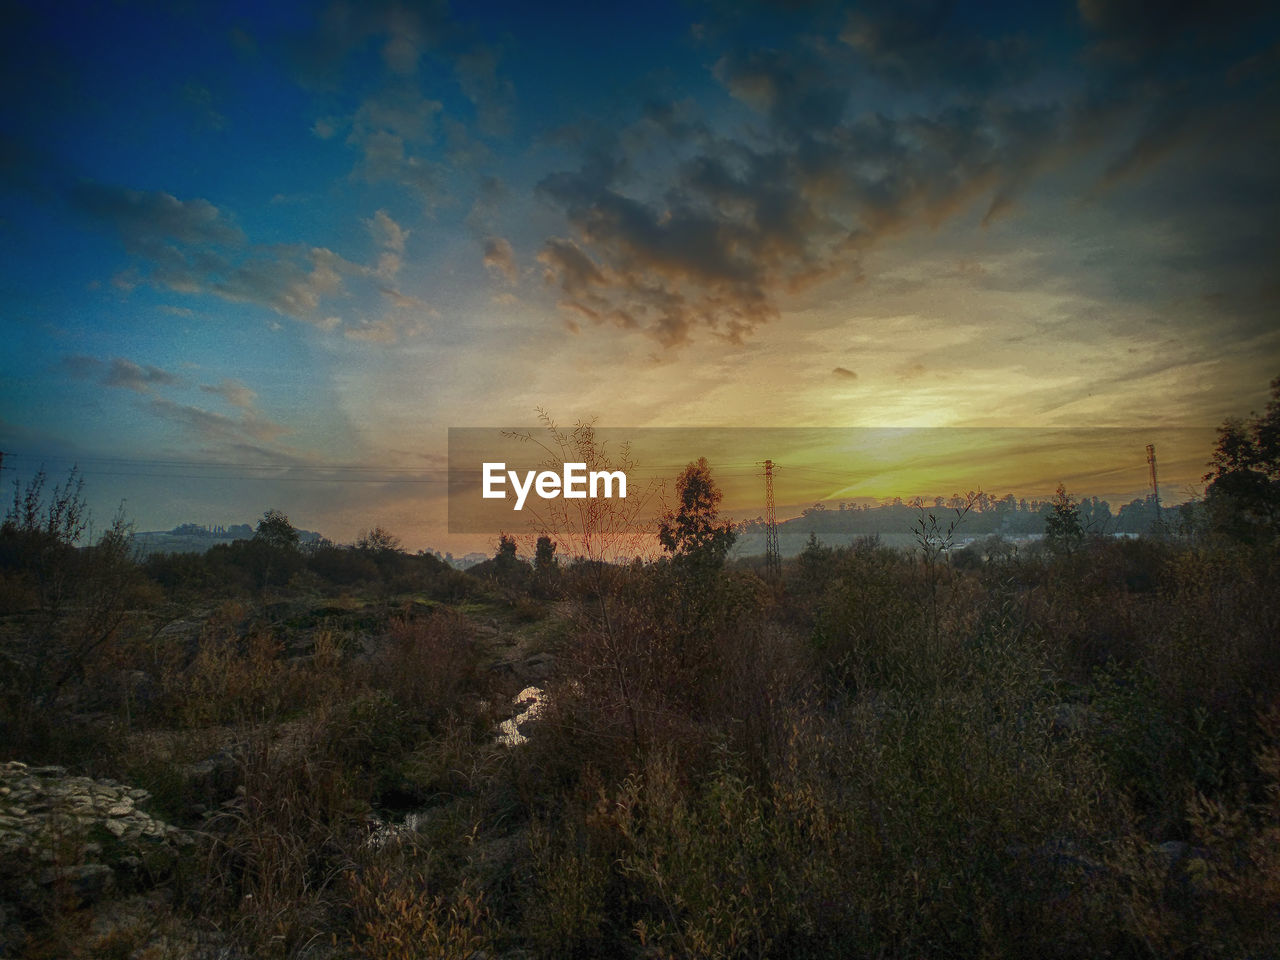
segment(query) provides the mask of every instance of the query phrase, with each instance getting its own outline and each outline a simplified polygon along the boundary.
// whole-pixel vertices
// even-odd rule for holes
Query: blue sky
[[[122,499],[140,528],[251,520],[273,506],[341,541],[379,522],[414,546],[448,546],[440,476],[448,427],[533,423],[539,406],[564,423],[592,415],[608,426],[817,426],[1206,427],[1261,406],[1278,359],[1280,19],[1271,4],[1173,2],[1154,15],[1138,0],[976,5],[923,1],[903,3],[561,5],[405,3],[8,3],[0,13],[0,337],[0,440],[7,483],[45,465],[55,477],[79,461],[100,517]],[[1198,476],[1209,453],[1181,450],[1169,462],[1182,482]]]

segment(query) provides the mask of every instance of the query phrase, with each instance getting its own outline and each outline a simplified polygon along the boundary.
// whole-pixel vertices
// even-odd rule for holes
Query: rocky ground
[[[184,894],[184,855],[199,849],[200,830],[222,809],[241,801],[241,756],[246,730],[228,726],[193,732],[150,727],[122,733],[128,752],[166,766],[182,785],[179,794],[202,803],[159,803],[147,789],[109,779],[75,775],[63,766],[31,766],[16,758],[0,764],[0,956],[81,956],[234,958],[235,954],[217,932],[194,928],[186,910],[172,909]],[[505,703],[510,697],[500,691],[528,690],[550,677],[556,667],[555,636],[568,612],[560,608],[538,622],[521,622],[501,610],[466,610],[472,638],[481,651],[481,664]],[[322,628],[343,633],[355,657],[376,656],[386,604],[368,603],[345,609],[294,602],[245,612],[240,632],[267,622],[283,640],[289,659],[309,659],[314,631]],[[157,639],[182,646],[193,656],[215,611],[191,610],[158,629]],[[495,743],[523,743],[535,714],[528,697],[519,695],[495,715],[509,717],[493,730]],[[387,817],[370,814],[370,840],[376,845],[411,839],[417,832],[418,813],[399,811]],[[294,728],[308,723],[302,718],[274,725],[271,753],[296,751]],[[137,703],[155,694],[160,678],[137,671],[128,678]],[[161,807],[187,827],[173,826],[155,813]],[[208,748],[195,758],[189,749],[197,740]],[[64,918],[59,929],[49,928],[49,917]],[[33,941],[32,929],[48,930]]]
[[[0,954],[17,935],[12,927],[22,921],[22,908],[35,911],[55,902],[82,908],[113,897],[152,889],[170,877],[183,848],[195,842],[191,834],[150,815],[145,808],[151,796],[147,791],[110,780],[68,775],[67,769],[56,766],[30,767],[19,761],[0,764],[0,865],[7,902],[22,905],[15,916],[4,916],[0,933]]]

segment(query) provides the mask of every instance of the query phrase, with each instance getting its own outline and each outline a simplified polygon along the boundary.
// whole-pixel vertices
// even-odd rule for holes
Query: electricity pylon
[[[765,473],[766,567],[766,571],[770,580],[776,581],[780,579],[781,565],[773,485],[773,476],[774,462],[769,459],[763,462]]]

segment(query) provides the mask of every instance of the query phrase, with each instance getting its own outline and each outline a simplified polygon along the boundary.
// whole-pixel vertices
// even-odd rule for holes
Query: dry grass
[[[263,621],[255,604],[227,602],[210,610],[192,647],[140,635],[110,649],[110,668],[144,670],[157,681],[149,702],[130,701],[118,752],[101,755],[96,771],[152,788],[165,815],[202,833],[198,856],[181,870],[174,917],[196,902],[225,939],[254,956],[442,957],[491,956],[602,957],[1269,957],[1280,934],[1280,671],[1277,561],[1257,552],[1092,543],[1059,560],[1011,560],[956,572],[869,545],[813,552],[792,566],[781,593],[740,572],[683,578],[666,566],[607,571],[578,593],[568,625],[509,623],[508,630],[556,636],[559,671],[531,743],[514,750],[493,743],[494,709],[510,692],[488,677],[469,620],[456,610],[407,604],[371,624],[368,605],[348,604],[299,629]],[[369,843],[368,815],[411,803],[422,816],[417,834],[379,848]],[[223,749],[233,759],[233,785],[216,795],[196,791],[189,766]],[[56,909],[29,943],[32,956],[80,920]],[[101,949],[124,956],[142,944],[123,931]]]

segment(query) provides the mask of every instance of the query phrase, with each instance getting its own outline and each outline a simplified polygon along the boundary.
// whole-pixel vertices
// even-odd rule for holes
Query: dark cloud
[[[573,241],[561,240],[550,240],[537,258],[547,267],[546,281],[558,283],[565,293],[571,297],[592,296],[595,289],[606,285],[606,279],[600,268]]]
[[[1034,73],[1035,64],[1032,47],[1025,34],[1014,30],[994,36],[977,32],[972,23],[972,11],[947,0],[895,0],[860,5],[849,17],[839,37],[873,73],[907,89],[945,90],[948,95],[981,93],[1026,80]]]
[[[71,188],[69,198],[72,208],[91,221],[115,230],[126,252],[149,265],[151,280],[158,285],[182,292],[196,292],[204,286],[206,277],[223,273],[228,269],[232,258],[246,243],[242,231],[214,205],[200,197],[186,202],[162,191],[138,191],[107,184],[83,182]]]
[[[841,379],[856,380],[858,376],[856,372],[847,368],[840,366],[836,366],[832,372],[836,376]]]
[[[734,96],[750,104],[768,117],[781,130],[809,136],[830,131],[843,119],[851,94],[851,83],[848,71],[842,68],[841,58],[830,56],[815,56],[812,50],[785,51],[756,48],[731,52],[721,59],[716,67],[716,75]]]
[[[287,432],[284,427],[248,410],[244,411],[240,417],[231,417],[190,405],[178,403],[164,398],[156,397],[147,404],[147,408],[156,415],[183,428],[201,442],[225,444],[259,444],[272,442]]]
[[[238,246],[244,242],[244,233],[209,202],[199,198],[184,202],[167,193],[155,191],[139,191],[95,182],[83,182],[70,189],[72,207],[93,219],[114,226],[129,251],[146,255],[159,246],[170,243],[194,246]]]
[[[980,59],[992,66],[972,89],[1006,81],[1010,70],[998,71],[1018,42],[962,43],[974,31],[959,30],[943,4],[925,4],[919,11],[885,7],[846,21],[844,42],[800,32],[771,48],[737,43],[715,61],[714,74],[730,94],[754,110],[758,119],[745,130],[717,135],[689,103],[646,102],[643,121],[679,164],[657,177],[640,169],[631,140],[598,136],[584,145],[582,167],[544,177],[539,193],[565,212],[580,258],[566,262],[564,246],[547,248],[543,260],[575,313],[642,328],[669,344],[683,342],[698,325],[734,341],[779,315],[779,298],[836,275],[860,275],[862,256],[887,234],[919,225],[935,227],[988,194],[987,222],[1013,210],[1019,195],[1058,148],[1062,115],[1057,104],[994,99],[969,103],[949,98],[931,107],[891,113],[867,110],[858,98],[862,81],[892,64],[905,81],[907,64],[930,65],[919,81],[935,81],[948,72],[971,74]],[[592,277],[590,297],[582,296],[586,277]],[[581,268],[582,256],[593,265],[590,273]]]
[[[1009,208],[1056,138],[1053,108],[994,108],[983,114],[971,108],[951,107],[932,115],[871,115],[837,121],[835,106],[810,108],[823,125],[812,135],[795,129],[792,118],[770,129],[769,143],[757,146],[730,139],[701,143],[672,174],[657,197],[634,190],[628,158],[590,150],[580,171],[552,174],[538,185],[542,196],[563,210],[576,236],[551,242],[541,258],[574,310],[644,328],[667,344],[682,343],[698,325],[734,341],[778,315],[778,298],[839,273],[857,274],[863,254],[885,235],[916,223],[934,226],[959,212],[984,191],[994,191],[989,218]],[[778,103],[770,93],[760,104],[772,119]],[[791,90],[785,83],[767,89]]]
[[[1240,38],[1241,25],[1256,24],[1258,4],[1229,3],[1208,31],[1212,50],[1189,57],[1186,77],[1159,59],[1197,35],[1206,16],[1203,6],[1177,2],[1157,37],[1143,40],[1144,4],[1126,0],[1083,0],[1081,13],[1089,35],[1084,77],[1063,78],[1077,69],[1064,45],[1049,43],[1063,13],[1026,6],[988,15],[942,0],[908,3],[868,3],[851,13],[832,4],[766,11],[773,21],[793,24],[761,44],[757,32],[745,40],[723,24],[700,31],[728,49],[711,57],[713,76],[753,114],[743,123],[701,113],[692,103],[649,99],[626,132],[575,130],[579,167],[542,178],[538,194],[564,214],[569,231],[545,244],[539,257],[575,327],[581,319],[645,331],[667,345],[680,344],[702,328],[733,341],[778,316],[782,297],[834,276],[861,277],[866,254],[895,232],[935,228],[977,206],[983,226],[1017,214],[1021,199],[1040,177],[1087,152],[1103,153],[1095,196],[1121,181],[1144,177],[1173,154],[1190,149],[1243,147],[1263,116],[1274,116],[1276,71],[1257,57],[1274,43],[1275,17],[1259,37]],[[1165,209],[1203,207],[1204,181],[1192,178]],[[1262,170],[1275,152],[1254,163]]]
[[[1228,0],[1214,4],[1183,0],[1153,6],[1137,0],[1078,0],[1079,15],[1089,32],[1090,87],[1079,103],[1077,124],[1084,139],[1090,130],[1114,133],[1121,142],[1095,186],[1095,195],[1145,171],[1180,147],[1198,142],[1216,142],[1228,150],[1232,140],[1250,140],[1276,111],[1276,55],[1280,24],[1275,6],[1255,0]],[[1224,121],[1233,121],[1234,130],[1224,131]]]
[[[1274,5],[1263,0],[1223,0],[1211,4],[1198,0],[1168,0],[1157,5],[1142,0],[1077,0],[1080,17],[1094,33],[1095,53],[1122,63],[1148,65],[1175,56],[1179,58],[1178,69],[1185,69],[1188,60],[1212,59],[1220,48],[1238,46],[1256,28],[1268,28],[1267,13],[1274,14]]]
[[[500,237],[492,237],[486,239],[483,244],[483,262],[485,266],[491,273],[500,277],[508,284],[516,284],[518,273],[511,244],[507,239]]]
[[[158,367],[138,364],[119,357],[107,361],[84,355],[75,355],[64,359],[61,364],[64,370],[79,379],[93,380],[110,387],[128,389],[140,393],[149,393],[153,387],[180,384],[180,378]]]

